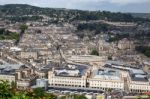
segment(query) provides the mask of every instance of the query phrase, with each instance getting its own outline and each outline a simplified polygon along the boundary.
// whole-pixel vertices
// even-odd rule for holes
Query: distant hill
[[[150,19],[150,13],[131,13],[131,15],[135,17],[148,18]]]
[[[28,5],[24,4],[6,4],[8,5],[4,5],[0,6],[0,10],[1,16],[5,17],[6,18],[5,16],[15,16],[32,15],[44,15],[49,16],[49,17],[58,19],[58,20],[62,18],[65,20],[63,21],[67,21],[82,20],[87,20],[85,21],[92,20],[100,20],[117,21],[123,21],[128,22],[135,21],[135,19],[131,14],[123,13],[114,13],[107,11],[88,11],[76,10],[64,9],[48,8],[42,8]]]
[[[45,15],[49,17],[50,17],[51,20],[49,21],[56,23],[61,21],[66,22],[71,22],[77,20],[87,21],[92,20],[99,20],[116,21],[132,22],[135,21],[150,21],[147,19],[143,19],[143,16],[141,19],[141,14],[137,14],[121,13],[120,12],[116,13],[111,12],[107,11],[88,11],[76,10],[60,8],[45,8],[37,7],[29,5],[23,4],[9,4],[5,5],[1,5],[0,8],[0,17],[6,19],[8,19],[15,22],[20,22],[29,21],[27,20],[32,21],[32,20],[34,21],[42,19],[42,17],[38,15]],[[137,17],[139,18],[136,18]]]
[[[108,33],[112,31],[111,35],[113,35],[114,36],[109,36],[107,37],[109,42],[110,42],[122,39],[123,38],[127,38],[130,36],[131,36],[136,39],[143,39],[141,40],[148,38],[149,40],[150,34],[149,29],[150,19],[147,19],[147,14],[126,13],[119,13],[121,12],[116,13],[107,11],[90,11],[76,10],[60,8],[59,9],[55,8],[44,8],[38,7],[22,4],[10,4],[6,5],[1,5],[0,8],[0,18],[8,20],[15,23],[16,22],[36,21],[41,22],[43,18],[47,19],[46,22],[42,22],[47,24],[56,23],[60,23],[66,22],[75,23],[75,27],[77,24],[77,29],[78,31],[76,32],[79,37],[82,38],[85,36],[88,36],[89,38],[101,33]],[[100,21],[96,21],[99,20],[113,21],[132,22],[136,22],[141,25],[138,26],[140,27],[127,27],[111,26],[107,24],[101,24]],[[9,36],[5,37],[3,36],[0,38],[9,38]],[[97,20],[95,21],[90,21],[92,20]],[[87,23],[83,21],[88,21]],[[115,30],[115,34],[114,32]]]

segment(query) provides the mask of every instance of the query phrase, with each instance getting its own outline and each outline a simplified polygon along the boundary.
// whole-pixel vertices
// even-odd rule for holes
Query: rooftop
[[[139,81],[144,82],[148,82],[148,76],[143,70],[139,69],[131,69],[129,72],[129,74],[131,78],[132,81]]]
[[[0,74],[10,75],[14,75],[15,74],[15,70],[17,70],[21,68],[21,66],[24,66],[21,64],[13,64],[5,63],[4,61],[4,63],[0,65]]]
[[[72,56],[67,59],[70,61],[83,62],[99,62],[107,60],[105,56],[101,56],[87,55],[74,55],[76,56]]]
[[[94,70],[93,72],[93,76],[94,78],[98,78],[108,80],[120,80],[120,72],[117,70],[108,69],[104,68],[106,69],[102,69]]]
[[[68,65],[65,67],[59,68],[55,68],[55,75],[58,76],[71,77],[80,77],[84,75],[88,67],[83,65]]]
[[[111,62],[107,62],[104,67],[109,68],[121,70],[125,71],[134,70],[134,72],[137,72],[137,70],[141,69],[136,67],[130,66],[128,66],[118,62],[114,61]]]

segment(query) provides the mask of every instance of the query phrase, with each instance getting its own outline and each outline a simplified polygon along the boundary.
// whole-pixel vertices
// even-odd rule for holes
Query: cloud
[[[64,2],[68,4],[79,3],[86,3],[93,2],[97,3],[106,2],[110,3],[123,4],[129,4],[136,3],[134,4],[139,3],[143,3],[150,2],[150,0],[0,0],[0,4],[4,4],[15,3],[41,3],[45,2],[49,4],[52,3],[57,2],[59,5],[59,3],[63,3]]]
[[[150,2],[150,0],[68,0],[70,1],[66,0],[54,0],[58,2],[64,1],[62,2],[67,2],[71,4],[74,3],[87,3],[91,2],[100,3],[106,2],[111,3],[124,5],[125,4],[131,4],[144,3]]]
[[[105,0],[111,3],[122,4],[120,5],[124,4],[122,5],[127,4],[134,4],[143,3],[150,2],[150,0]]]

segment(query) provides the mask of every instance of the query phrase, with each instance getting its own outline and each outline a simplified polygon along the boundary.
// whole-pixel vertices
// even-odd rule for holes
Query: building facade
[[[124,81],[120,74],[120,72],[118,71],[106,69],[101,69],[97,70],[94,70],[91,78],[88,79],[89,87],[92,88],[98,88],[103,90],[114,89],[119,89],[124,90]]]

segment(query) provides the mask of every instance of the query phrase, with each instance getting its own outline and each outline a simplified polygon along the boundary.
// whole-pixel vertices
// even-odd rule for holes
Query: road
[[[83,91],[90,92],[94,92],[103,93],[104,91],[100,89],[92,88],[78,87],[74,87],[68,86],[70,87],[66,86],[49,86],[48,89],[52,89],[61,90],[67,90],[74,91],[85,92]]]

